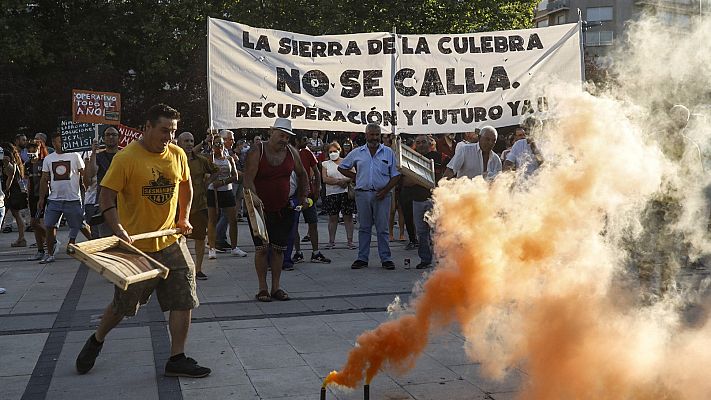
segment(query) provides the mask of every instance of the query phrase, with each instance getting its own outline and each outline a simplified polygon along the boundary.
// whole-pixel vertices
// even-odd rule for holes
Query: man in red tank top
[[[244,174],[244,188],[252,192],[255,208],[263,207],[264,219],[270,243],[264,243],[261,238],[253,236],[256,251],[255,256],[255,265],[259,282],[259,291],[256,296],[257,300],[267,302],[273,299],[282,300],[289,300],[289,294],[280,287],[280,277],[282,268],[284,253],[294,220],[293,216],[294,210],[289,203],[290,179],[292,172],[296,173],[298,179],[297,200],[303,206],[307,206],[308,179],[297,150],[289,144],[289,139],[293,134],[290,120],[278,117],[269,132],[269,140],[253,147],[247,156]],[[272,268],[272,283],[270,292],[266,281],[268,261]],[[250,220],[250,226],[254,222]],[[267,253],[270,248],[271,254]]]

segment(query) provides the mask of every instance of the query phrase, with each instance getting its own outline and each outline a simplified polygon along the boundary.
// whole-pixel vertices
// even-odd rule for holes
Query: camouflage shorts
[[[199,304],[196,292],[195,273],[195,266],[186,244],[186,239],[182,236],[177,242],[162,250],[147,254],[170,269],[167,279],[157,278],[142,282],[131,284],[125,292],[116,286],[112,303],[113,314],[127,316],[135,316],[140,306],[148,302],[152,293],[156,290],[158,300],[163,312],[189,310],[196,308]]]

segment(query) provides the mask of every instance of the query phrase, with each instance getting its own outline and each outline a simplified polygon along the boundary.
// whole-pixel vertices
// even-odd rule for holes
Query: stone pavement
[[[0,299],[0,399],[295,399],[318,399],[322,379],[331,371],[342,366],[358,335],[388,319],[386,308],[397,296],[406,302],[414,285],[424,274],[413,267],[419,262],[416,251],[405,251],[403,241],[392,244],[396,271],[387,271],[380,268],[375,247],[371,252],[371,266],[364,270],[350,270],[357,250],[346,250],[343,226],[339,226],[336,249],[323,252],[334,261],[330,264],[299,263],[296,270],[282,274],[283,287],[293,296],[290,302],[260,303],[254,300],[257,286],[253,263],[253,251],[246,223],[239,223],[240,247],[250,253],[246,259],[219,253],[217,260],[205,260],[204,270],[210,279],[197,282],[201,306],[195,310],[186,353],[214,371],[209,377],[201,379],[165,378],[162,370],[169,354],[169,337],[166,322],[167,314],[161,313],[155,298],[133,318],[124,320],[109,336],[93,370],[82,377],[75,372],[74,361],[85,340],[93,331],[104,308],[112,299],[113,285],[62,252],[55,263],[46,266],[24,260],[36,250],[32,248],[11,249],[10,245],[18,233],[0,234],[0,286],[8,290]],[[513,399],[523,373],[514,369],[503,382],[488,381],[479,375],[479,365],[467,359],[463,350],[464,339],[454,330],[434,337],[414,369],[404,377],[381,372],[371,384],[371,399]],[[344,391],[330,388],[327,399],[362,399],[362,390]],[[321,242],[327,242],[326,220],[322,218],[319,225]],[[411,258],[412,269],[403,269],[403,259]],[[65,244],[67,232],[66,227],[60,231],[60,240]],[[308,261],[311,247],[306,242],[303,246]],[[33,234],[28,232],[27,243],[34,243]],[[307,232],[303,224],[299,232]]]

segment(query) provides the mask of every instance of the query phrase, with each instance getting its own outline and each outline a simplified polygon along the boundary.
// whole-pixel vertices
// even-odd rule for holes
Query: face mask
[[[334,161],[338,159],[339,157],[339,153],[337,152],[330,152],[329,155],[330,160]]]

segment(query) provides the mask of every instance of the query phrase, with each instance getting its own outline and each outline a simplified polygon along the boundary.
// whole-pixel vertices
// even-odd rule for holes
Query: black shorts
[[[265,225],[269,239],[269,243],[264,243],[261,238],[256,237],[252,235],[253,242],[256,250],[265,249],[269,244],[276,250],[286,251],[287,244],[292,228],[294,221],[294,210],[288,206],[276,212],[264,212]],[[252,221],[248,218],[250,229],[250,234],[252,231]]]
[[[336,216],[342,213],[345,215],[353,215],[356,210],[355,200],[348,197],[348,192],[327,195],[324,200],[324,208],[329,216]]]
[[[30,217],[32,218],[36,218],[40,219],[44,218],[44,209],[40,210],[37,209],[38,203],[40,198],[35,196],[31,195],[30,195],[28,199],[30,213]],[[45,204],[47,204],[47,198],[45,198]],[[38,213],[39,210],[39,215]]]
[[[224,191],[217,191],[217,204],[215,204],[215,190],[207,190],[207,201],[208,207],[214,208],[218,206],[221,208],[227,208],[236,206],[236,201],[235,196],[232,190]]]

